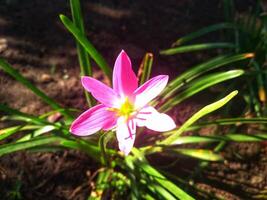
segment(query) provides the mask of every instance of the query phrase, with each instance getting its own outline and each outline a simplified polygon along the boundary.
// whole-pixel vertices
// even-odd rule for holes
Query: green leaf
[[[161,196],[161,199],[174,200],[175,200],[177,199],[166,190],[168,189],[166,189],[160,185],[152,182],[148,182],[147,185],[148,189],[152,192],[157,194],[157,195]]]
[[[175,141],[176,141],[185,130],[199,119],[208,114],[220,108],[230,101],[231,99],[237,95],[238,91],[234,91],[230,93],[230,94],[223,98],[211,104],[206,106],[200,110],[196,113],[190,118],[175,132],[170,136],[158,144],[165,145],[171,144]]]
[[[223,160],[223,157],[219,154],[212,152],[214,151],[203,149],[179,149],[171,148],[173,149],[169,149],[173,152],[178,153],[195,158],[208,161],[219,161]]]
[[[19,116],[19,118],[17,119],[31,123],[37,124],[39,125],[43,124],[42,125],[48,124],[50,123],[46,121],[46,120],[38,118],[38,117],[24,113],[21,112],[17,110],[11,108],[3,104],[0,104],[0,111],[2,111],[10,115]]]
[[[74,24],[69,18],[63,15],[60,15],[60,18],[65,27],[67,28],[80,43],[89,54],[108,77],[111,78],[111,70],[107,63],[101,55],[89,41],[84,35]]]
[[[147,163],[139,160],[137,163],[137,166],[143,170],[148,174],[153,177],[156,182],[161,186],[167,190],[173,195],[177,198],[183,200],[193,200],[194,198],[192,197],[176,185],[170,181],[153,167]]]
[[[28,88],[34,93],[38,96],[45,102],[50,105],[53,109],[58,109],[66,116],[71,117],[71,115],[64,110],[61,106],[39,89],[35,86],[29,81],[24,77],[15,69],[8,63],[4,60],[0,58],[0,67],[7,73],[21,83]]]
[[[142,170],[149,175],[151,179],[152,179],[168,191],[174,196],[179,199],[186,200],[194,200],[194,198],[192,197],[168,179],[157,170],[148,163],[144,156],[143,152],[142,152],[135,148],[132,149],[133,156],[128,155],[127,157],[130,157],[127,159],[132,159],[137,168]]]
[[[258,117],[256,118],[231,118],[219,119],[205,122],[201,122],[195,125],[196,127],[196,128],[204,126],[215,125],[235,125],[237,126],[243,124],[266,124],[267,122],[267,118],[265,117]]]
[[[224,29],[236,29],[236,28],[235,24],[229,23],[220,23],[218,24],[217,24],[205,27],[199,30],[189,34],[185,36],[178,39],[173,45],[173,46],[177,46],[183,44],[201,36],[206,35],[208,33]]]
[[[185,89],[177,95],[174,97],[170,99],[159,108],[160,112],[165,112],[169,110],[186,99],[199,92],[214,85],[224,81],[238,77],[244,74],[244,70],[229,70],[231,71],[215,73],[204,76],[187,85]]]
[[[2,140],[20,131],[30,130],[34,130],[43,127],[39,125],[18,125],[20,126],[7,127],[9,128],[0,129],[0,140]]]
[[[176,139],[172,144],[173,145],[180,145],[192,143],[198,143],[209,142],[207,143],[214,142],[228,141],[237,142],[254,142],[263,141],[267,139],[267,134],[253,134],[255,135],[240,134],[235,133],[235,134],[218,135],[204,136],[182,136]]]
[[[108,166],[109,164],[109,158],[107,154],[106,153],[107,148],[106,147],[107,143],[114,137],[114,133],[111,131],[104,133],[102,132],[100,137],[99,140],[99,145],[101,153],[101,160],[104,165]]]
[[[217,142],[223,140],[219,137],[205,136],[182,136],[176,139],[176,140],[172,142],[172,145],[179,145],[192,143],[196,143],[211,142]]]
[[[0,156],[11,153],[17,151],[23,150],[35,147],[49,144],[58,143],[63,140],[63,139],[56,136],[46,136],[44,137],[34,138],[34,139],[22,142],[5,144],[4,145],[0,145]]]
[[[45,126],[44,126],[36,130],[31,133],[26,135],[18,140],[17,141],[17,142],[21,142],[26,141],[38,136],[42,135],[42,134],[50,132],[56,129],[56,127],[52,125],[47,125]]]
[[[96,188],[92,190],[89,198],[87,199],[90,200],[99,200],[103,199],[102,196],[104,193],[104,191],[110,187],[109,178],[111,176],[112,172],[110,169],[103,169],[103,170],[99,172],[96,183]]]
[[[151,72],[151,70],[153,62],[153,54],[151,53],[146,53],[144,57],[138,72],[138,78],[140,79],[139,82],[140,85],[144,84],[147,80],[149,80]]]
[[[204,73],[208,71],[216,69],[216,68],[224,66],[229,64],[235,62],[246,59],[251,58],[255,55],[251,53],[246,53],[244,54],[240,54],[232,56],[219,56],[215,58],[191,68],[185,72],[169,83],[161,95],[163,100],[164,100],[170,97],[180,88],[187,83],[198,77]]]
[[[221,48],[235,48],[235,45],[231,43],[202,43],[204,44],[199,44],[187,45],[178,47],[165,50],[160,51],[160,54],[163,55],[174,55],[174,54],[190,52],[194,51],[205,50]]]
[[[83,77],[84,75],[91,76],[92,74],[92,70],[91,65],[89,60],[89,56],[88,54],[81,44],[76,39],[77,52],[80,66],[81,74]],[[84,23],[83,20],[80,3],[80,0],[70,0],[70,4],[73,22],[74,25],[80,30],[81,34],[85,37]],[[84,90],[88,105],[91,107],[93,106],[93,100],[91,95],[85,90]]]

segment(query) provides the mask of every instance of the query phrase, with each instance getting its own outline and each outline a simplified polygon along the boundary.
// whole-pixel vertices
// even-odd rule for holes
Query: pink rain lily
[[[70,132],[79,136],[87,136],[93,134],[102,129],[107,130],[116,129],[116,135],[119,145],[119,149],[127,156],[133,147],[136,135],[136,126],[141,127],[146,127],[152,130],[162,132],[168,131],[174,129],[176,126],[172,118],[165,114],[157,112],[156,109],[147,104],[159,94],[166,87],[168,80],[168,75],[159,75],[149,80],[141,86],[139,88],[137,78],[131,67],[131,62],[127,54],[122,50],[116,60],[113,73],[113,89],[93,78],[85,76],[81,77],[82,86],[93,95],[101,104],[95,106],[82,113],[72,124],[70,128]]]

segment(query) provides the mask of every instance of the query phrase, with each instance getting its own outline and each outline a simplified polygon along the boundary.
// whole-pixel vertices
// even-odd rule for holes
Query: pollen
[[[131,102],[127,96],[122,102],[123,103],[121,103],[119,108],[108,108],[109,111],[116,112],[117,116],[122,116],[126,118],[124,119],[128,119],[132,114],[135,110],[134,111],[134,106]]]
[[[130,116],[133,111],[134,113],[134,107],[127,97],[126,96],[125,100],[121,106],[119,110],[119,113],[117,113],[121,116],[129,117]]]

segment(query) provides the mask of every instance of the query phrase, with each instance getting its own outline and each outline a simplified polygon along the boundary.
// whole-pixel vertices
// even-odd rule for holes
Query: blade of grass
[[[29,140],[33,138],[41,135],[52,131],[56,129],[56,127],[52,125],[47,125],[45,126],[44,126],[32,132],[33,133],[28,134],[17,140],[17,142],[21,142]]]
[[[71,115],[66,111],[57,103],[43,92],[35,86],[29,81],[24,77],[8,63],[4,60],[0,58],[0,67],[7,73],[21,83],[28,88],[34,93],[38,96],[46,103],[52,107],[54,109],[59,109],[62,114],[68,117],[71,117]]]
[[[176,46],[181,45],[190,41],[197,38],[207,34],[208,33],[224,29],[234,29],[237,27],[234,24],[230,23],[218,23],[220,24],[216,24],[209,26],[205,27],[199,30],[189,34],[183,37],[182,37],[175,42],[172,46]]]
[[[157,197],[158,200],[159,198],[163,200],[163,199],[167,200],[165,199],[172,200],[176,200],[176,198],[168,192],[165,188],[158,184],[152,182],[148,182],[146,186],[151,192],[157,194],[158,199]]]
[[[261,118],[233,118],[219,119],[211,121],[205,122],[201,122],[192,127],[193,129],[198,128],[200,128],[204,126],[215,125],[236,125],[236,126],[244,124],[266,124],[267,122],[267,118],[263,117],[259,117]]]
[[[163,100],[167,99],[171,96],[180,88],[186,83],[187,83],[206,72],[229,64],[235,62],[246,59],[254,57],[254,54],[250,53],[246,53],[244,54],[240,54],[232,56],[219,56],[215,58],[191,68],[182,74],[177,77],[177,78],[170,82],[161,95]]]
[[[232,134],[228,134],[220,136],[212,135],[214,136],[182,136],[175,140],[172,144],[175,145],[179,145],[193,143],[212,142],[228,141],[239,142],[257,142],[267,140],[267,134],[253,134],[255,135],[239,134],[236,133]]]
[[[197,159],[209,161],[222,161],[223,159],[223,157],[219,154],[212,152],[214,151],[203,149],[181,149],[171,148],[173,149],[168,148],[168,151],[169,149],[171,153],[172,152],[177,153],[192,157]]]
[[[179,138],[180,136],[185,130],[199,119],[208,114],[220,108],[230,101],[231,99],[237,95],[238,91],[234,91],[222,99],[219,100],[213,103],[206,106],[200,110],[196,113],[190,118],[172,135],[167,138],[158,144],[164,145],[168,145],[171,144]]]
[[[33,139],[28,141],[16,143],[12,143],[1,145],[0,146],[0,156],[2,156],[6,154],[9,154],[13,152],[27,149],[35,147],[49,144],[58,143],[63,140],[62,138],[55,136],[44,136],[46,137],[41,137]]]
[[[82,33],[74,24],[69,18],[63,15],[60,15],[60,18],[63,24],[76,39],[76,40],[80,42],[80,43],[88,53],[91,57],[98,65],[103,71],[110,79],[111,81],[111,69],[108,65],[107,63],[102,56]]]
[[[112,173],[113,172],[109,169],[105,169],[101,171],[100,171],[97,178],[96,183],[96,184],[95,188],[91,191],[90,198],[89,196],[88,200],[99,200],[104,199],[104,196],[102,195],[106,194],[103,192],[108,189],[110,185],[109,182],[110,177]]]
[[[135,148],[133,148],[132,152],[134,155],[134,162],[137,167],[142,170],[154,179],[157,183],[168,191],[175,197],[179,199],[186,200],[194,200],[194,198],[192,197],[180,188],[175,184],[169,180],[157,170],[148,163],[144,156],[140,151]]]
[[[194,198],[192,197],[176,185],[170,181],[154,168],[152,166],[145,162],[138,161],[137,164],[137,166],[141,168],[143,170],[148,174],[154,178],[154,179],[157,183],[168,191],[177,198],[179,199],[186,200],[193,200]]]
[[[141,85],[145,83],[150,78],[151,70],[153,62],[153,54],[151,53],[146,53],[143,59],[140,67],[138,73],[139,84]]]
[[[88,54],[82,45],[76,40],[77,51],[79,62],[81,73],[82,76],[92,76],[92,70]],[[70,4],[72,16],[73,24],[80,30],[81,34],[85,37],[85,32],[84,25],[81,8],[80,4],[80,0],[70,0]],[[93,106],[93,100],[91,95],[85,90],[84,90],[88,105],[91,107]]]
[[[20,126],[15,126],[2,129],[0,129],[0,140],[2,140],[20,131],[31,130],[33,130],[41,128],[43,126],[37,125],[18,125]]]
[[[220,42],[222,43],[217,42],[219,43],[207,43],[199,44],[187,45],[174,48],[164,50],[160,51],[160,54],[163,55],[174,55],[179,53],[183,53],[195,51],[204,50],[214,49],[221,48],[235,48],[235,45],[231,43],[226,43]]]
[[[45,125],[50,123],[46,121],[46,120],[38,118],[38,117],[24,113],[21,112],[17,110],[11,108],[3,104],[0,104],[0,111],[2,111],[10,115],[12,115],[21,117],[21,120],[31,123],[39,125]]]
[[[165,112],[169,110],[186,99],[199,92],[214,85],[224,81],[238,77],[244,74],[244,70],[232,70],[225,72],[221,72],[207,75],[202,77],[187,85],[186,89],[174,97],[170,99],[159,108],[160,112]]]

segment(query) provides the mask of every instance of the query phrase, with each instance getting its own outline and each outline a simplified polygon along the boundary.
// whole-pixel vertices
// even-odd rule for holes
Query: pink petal
[[[115,113],[107,110],[107,107],[102,104],[101,104],[91,108],[80,115],[72,124],[69,131],[75,135],[81,136],[85,136],[93,134],[100,130],[103,127],[107,124],[110,120],[115,118]]]
[[[162,113],[160,113],[154,108],[150,106],[149,106],[140,110],[135,119],[139,127],[145,126],[149,129],[160,132],[170,131],[176,127],[175,123],[171,117],[166,114]]]
[[[138,86],[138,82],[135,74],[131,66],[131,62],[127,54],[122,50],[115,62],[114,68],[113,71],[113,88],[116,93],[121,95],[121,97],[125,97],[126,96],[131,97],[131,96]]]
[[[128,155],[130,152],[134,144],[136,131],[136,124],[134,120],[129,120],[127,121],[126,122],[124,117],[120,117],[118,120],[116,134],[119,145],[119,149],[126,155]]]
[[[117,123],[117,117],[115,116],[112,118],[108,119],[104,126],[103,125],[103,130],[107,131],[112,129],[116,127]]]
[[[137,108],[141,108],[144,106],[161,93],[162,90],[166,87],[168,80],[168,76],[166,75],[159,75],[149,80],[141,86],[134,92],[135,98],[135,107]]]
[[[99,81],[93,78],[87,76],[83,76],[81,79],[82,84],[84,88],[88,91],[100,102],[108,107],[113,107],[113,105],[115,105],[118,100],[118,96],[117,95],[111,88]]]

